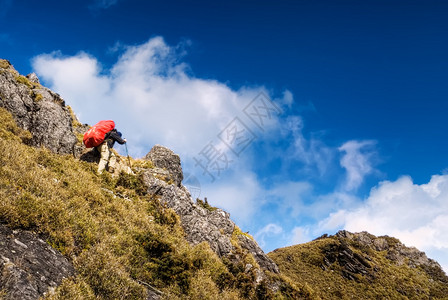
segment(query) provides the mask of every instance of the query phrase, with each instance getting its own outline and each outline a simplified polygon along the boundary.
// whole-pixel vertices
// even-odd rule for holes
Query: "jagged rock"
[[[246,249],[251,253],[258,263],[262,269],[268,270],[275,273],[279,273],[279,271],[278,267],[263,251],[254,240],[250,239],[250,238],[243,234],[239,235],[238,234],[238,239],[242,248]]]
[[[387,249],[388,248],[388,244],[386,239],[384,238],[378,238],[373,241],[373,245],[377,251],[383,251]]]
[[[29,79],[29,81],[30,81],[37,84],[40,84],[40,82],[37,75],[38,74],[32,73],[29,74],[25,77]]]
[[[407,264],[411,267],[423,266],[429,268],[440,268],[440,265],[435,261],[427,257],[425,253],[420,251],[414,247],[407,247],[401,243],[398,239],[392,238],[387,236],[377,237],[364,231],[359,233],[353,233],[343,230],[336,234],[337,237],[344,238],[359,243],[361,246],[370,248],[379,251],[387,251],[387,258],[399,265]]]
[[[17,299],[26,300],[37,299],[52,290],[59,285],[64,277],[68,277],[74,275],[74,267],[59,253],[34,234],[23,230],[13,230],[4,225],[0,224],[0,291],[6,292],[2,299],[8,300]]]
[[[162,180],[154,177],[152,172],[147,171],[143,176],[144,182],[148,189],[148,193],[159,195],[161,196],[161,201],[165,203],[179,215],[188,241],[193,244],[198,244],[204,241],[208,242],[212,250],[216,252],[219,256],[225,256],[232,252],[234,248],[231,243],[230,238],[236,225],[229,219],[229,214],[219,209],[213,211],[209,211],[199,206],[192,202],[191,197],[188,191],[185,187],[178,187],[173,184],[168,184]]]
[[[33,136],[29,144],[35,146],[42,146],[47,148],[54,152],[64,154],[72,154],[74,145],[76,144],[77,140],[72,127],[72,118],[67,108],[63,99],[57,94],[39,84],[39,80],[35,74],[31,74],[27,77],[21,76],[6,60],[1,60],[0,67],[0,106],[11,112],[17,123],[20,127],[31,132]]]
[[[350,280],[358,280],[355,274],[359,274],[373,278],[372,267],[367,260],[367,259],[356,253],[351,250],[344,239],[339,239],[339,243],[335,242],[326,247],[323,251],[324,256],[323,263],[321,267],[324,271],[333,264],[337,262],[341,268],[341,272],[344,277]]]
[[[180,157],[171,150],[165,147],[159,145],[155,145],[146,156],[145,159],[149,160],[153,163],[156,168],[164,169],[168,171],[172,179],[179,188],[183,179],[183,173],[182,171]]]
[[[81,160],[90,162],[94,162],[98,163],[100,155],[99,154],[94,152],[94,149],[90,149],[86,148],[82,141],[82,138],[85,133],[89,130],[91,126],[87,124],[81,124],[74,113],[72,113],[72,117],[75,119],[74,123],[76,124],[73,128],[74,134],[78,137],[78,141],[74,146],[74,156],[81,159]]]
[[[148,193],[160,196],[161,201],[174,210],[180,217],[188,241],[193,244],[197,244],[206,241],[210,244],[211,249],[221,257],[236,257],[236,249],[232,242],[232,237],[234,234],[236,226],[228,213],[218,208],[214,208],[208,209],[193,202],[190,194],[187,188],[183,186],[180,182],[183,177],[179,156],[175,154],[170,150],[162,146],[156,145],[148,154],[145,158],[151,160],[156,168],[146,170],[143,172],[142,179],[147,189]],[[261,268],[267,270],[277,273],[279,272],[277,265],[271,260],[255,242],[243,234],[239,234],[237,237],[238,242],[243,251],[251,253]],[[174,182],[174,184],[169,184],[170,177]]]

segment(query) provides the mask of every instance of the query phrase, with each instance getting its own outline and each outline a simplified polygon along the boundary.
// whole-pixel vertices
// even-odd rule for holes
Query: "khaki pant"
[[[107,165],[109,172],[113,172],[115,167],[116,161],[117,159],[115,154],[109,148],[107,144],[107,142],[104,142],[99,146],[97,148],[101,155],[101,158],[98,167],[98,174],[102,174],[103,171]]]

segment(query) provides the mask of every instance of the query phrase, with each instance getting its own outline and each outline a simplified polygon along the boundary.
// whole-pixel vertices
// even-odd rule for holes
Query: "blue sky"
[[[238,225],[255,236],[265,251],[310,240],[324,233],[332,234],[343,228],[353,231],[368,231],[374,234],[396,236],[409,246],[417,246],[448,269],[448,133],[446,124],[448,64],[448,3],[444,1],[228,1],[146,1],[124,0],[54,1],[22,1],[0,0],[0,57],[7,59],[23,74],[36,72],[43,83],[59,93],[75,111],[82,122],[93,124],[98,120],[113,118],[129,142],[129,150],[134,157],[144,156],[154,144],[166,145],[181,155],[184,171],[200,182],[201,198],[206,196],[211,204],[226,209]]]

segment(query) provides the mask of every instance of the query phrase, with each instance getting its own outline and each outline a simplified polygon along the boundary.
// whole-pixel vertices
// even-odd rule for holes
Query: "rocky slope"
[[[80,129],[73,127],[73,123],[77,121],[67,108],[60,96],[41,86],[36,75],[32,73],[26,77],[19,75],[7,61],[3,61],[4,68],[0,76],[0,104],[12,113],[19,126],[32,133],[31,144],[35,146],[43,146],[57,153],[73,153],[77,141],[74,133]],[[210,246],[218,255],[231,257],[238,260],[235,246],[230,242],[236,227],[230,219],[230,215],[219,209],[211,211],[195,204],[191,198],[189,191],[181,184],[183,177],[180,158],[170,150],[164,147],[157,145],[146,155],[145,159],[153,163],[153,168],[142,172],[143,182],[148,186],[148,193],[161,196],[161,201],[165,203],[179,214],[188,240],[195,245],[203,241],[209,242]],[[254,240],[245,235],[241,234],[236,239],[237,247],[244,252],[250,252],[255,258],[261,268],[278,273],[278,267],[264,253]],[[91,156],[90,160],[98,160],[93,151],[81,149],[85,158],[87,152]],[[82,126],[80,134],[89,128]],[[173,184],[165,183],[170,180]],[[117,172],[123,168],[118,167]],[[41,95],[38,100],[36,95]]]
[[[132,202],[132,198],[154,201],[151,205],[156,210],[153,218],[161,218],[160,222],[168,222],[172,227],[176,222],[165,209],[170,207],[180,218],[180,224],[186,239],[192,247],[202,247],[203,242],[223,261],[218,263],[224,267],[221,277],[214,279],[221,289],[245,289],[240,294],[248,296],[256,293],[273,294],[285,287],[298,291],[289,284],[284,282],[276,275],[279,271],[275,263],[268,257],[251,237],[243,233],[231,220],[229,214],[220,209],[202,205],[194,202],[189,192],[182,184],[183,175],[179,156],[167,148],[156,145],[143,160],[134,161],[133,175],[119,173],[120,167],[113,178],[105,178],[107,187],[101,188],[107,198],[122,198]],[[26,76],[19,75],[8,61],[0,60],[0,106],[9,111],[17,124],[22,130],[29,131],[31,135],[24,134],[22,141],[31,146],[42,147],[58,154],[73,154],[74,158],[60,158],[64,160],[70,159],[70,165],[76,164],[76,157],[88,162],[98,161],[98,155],[82,146],[79,138],[89,127],[79,124],[71,110],[58,95],[40,85],[38,78],[33,74]],[[46,239],[54,245],[60,245],[61,241],[51,235],[58,236],[57,229],[46,229],[37,224],[29,227],[27,218],[37,217],[29,215],[30,211],[23,212],[21,191],[18,196],[12,190],[17,189],[26,193],[28,197],[35,197],[35,189],[44,189],[40,170],[45,173],[55,164],[46,165],[25,156],[36,155],[33,150],[16,146],[26,153],[20,155],[25,162],[37,167],[36,171],[29,170],[32,177],[22,181],[38,181],[39,188],[25,182],[25,189],[20,182],[9,188],[2,195],[9,198],[0,209],[0,220],[11,228],[28,228],[50,237]],[[74,267],[66,267],[72,272],[58,274],[46,279],[52,283],[47,289],[60,283],[62,278],[73,274],[74,269],[81,269],[76,265],[77,247],[76,242],[68,248],[63,241],[64,246],[56,249],[64,253],[73,255],[70,260],[75,262]],[[7,285],[3,280],[0,288],[8,299],[14,295],[14,288],[9,280]],[[18,209],[20,214],[25,214],[23,221],[17,222],[7,215],[6,209]],[[149,283],[135,279],[148,291],[148,298],[160,298],[161,292],[154,293]],[[30,299],[43,295],[46,291],[45,285],[36,289],[36,281],[29,281],[29,287],[37,291]],[[2,112],[6,131],[10,130],[17,135],[17,130],[6,115]],[[37,198],[48,201],[45,194],[64,193],[63,189],[55,191],[38,192]],[[61,179],[59,174],[52,173],[53,180],[57,183],[63,181],[65,185],[71,185],[67,179]],[[20,271],[31,278],[34,271],[27,267]],[[17,255],[3,260],[4,270]],[[12,168],[22,168],[17,160]],[[10,179],[0,177],[5,183],[11,183]],[[263,290],[268,283],[272,291]],[[11,163],[6,157],[3,166]],[[3,253],[12,253],[8,250],[3,248]],[[156,243],[167,244],[158,239]],[[95,169],[95,164],[88,168]],[[36,154],[46,156],[51,154]],[[21,173],[17,171],[18,179]],[[163,287],[163,282],[157,285]],[[155,249],[146,249],[150,252]],[[58,157],[52,159],[59,161]]]
[[[387,236],[377,237],[366,232],[356,233],[351,233],[347,231],[339,231],[336,235],[332,236],[325,235],[309,243],[294,246],[275,250],[268,255],[279,265],[281,272],[293,279],[304,281],[310,286],[317,296],[323,299],[333,299],[337,298],[350,299],[448,299],[448,278],[438,263],[428,257],[422,252],[414,248],[407,247],[398,240]]]
[[[379,298],[440,299],[447,294],[448,279],[438,264],[417,250],[405,247],[398,240],[387,237],[375,237],[366,233],[353,234],[343,231],[334,236],[326,236],[307,244],[280,249],[266,255],[251,236],[242,232],[225,211],[209,206],[207,202],[192,198],[187,188],[182,185],[183,176],[180,157],[167,148],[156,144],[143,159],[132,159],[132,173],[125,158],[118,157],[119,165],[114,174],[96,175],[98,153],[84,148],[80,138],[90,126],[80,124],[59,95],[41,86],[36,75],[21,76],[5,59],[0,62],[0,177],[0,299],[134,299],[290,299]]]
[[[73,130],[72,124],[73,120],[69,110],[65,105],[64,100],[57,94],[42,86],[35,74],[30,74],[25,77],[19,74],[7,60],[0,60],[0,106],[5,108],[12,113],[18,125],[24,129],[32,132],[32,137],[29,143],[34,146],[43,146],[55,152],[64,154],[73,153],[77,140]]]

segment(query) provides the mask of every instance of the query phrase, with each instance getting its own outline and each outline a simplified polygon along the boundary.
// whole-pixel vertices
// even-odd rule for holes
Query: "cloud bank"
[[[248,220],[256,209],[255,201],[260,194],[258,179],[251,169],[251,163],[240,154],[250,148],[252,142],[271,138],[271,132],[279,128],[280,107],[270,100],[269,92],[262,86],[243,86],[236,90],[216,80],[198,78],[190,74],[188,65],[182,62],[184,53],[181,47],[167,45],[162,37],[155,37],[140,45],[132,46],[120,46],[124,51],[110,68],[104,69],[96,58],[84,52],[71,56],[65,56],[59,52],[39,55],[32,60],[34,70],[45,84],[63,96],[68,105],[72,106],[81,121],[92,125],[103,119],[113,119],[117,127],[128,141],[128,148],[133,157],[142,157],[156,144],[164,145],[181,155],[184,170],[198,178],[203,190],[209,191],[203,194],[215,203],[231,212],[236,219]],[[194,159],[206,160],[212,156],[222,163],[226,157],[229,170],[221,170],[212,165],[210,171],[220,171],[222,177],[219,184],[213,184]],[[276,100],[281,105],[291,105],[292,93],[285,91],[282,98]],[[247,129],[245,136],[240,134],[243,129]],[[228,145],[233,142],[233,148]]]
[[[103,69],[97,59],[83,52],[73,56],[64,56],[58,52],[36,56],[32,63],[35,71],[50,87],[62,95],[73,108],[82,122],[93,124],[102,119],[114,119],[117,125],[129,142],[129,148],[133,155],[142,156],[155,144],[162,144],[181,154],[194,155],[211,140],[213,140],[232,119],[241,114],[245,106],[260,92],[264,91],[264,87],[243,87],[238,90],[233,90],[226,85],[215,80],[200,79],[188,74],[188,66],[180,61],[182,54],[177,52],[177,48],[168,46],[161,37],[155,37],[141,45],[125,47],[125,51],[110,69]]]

